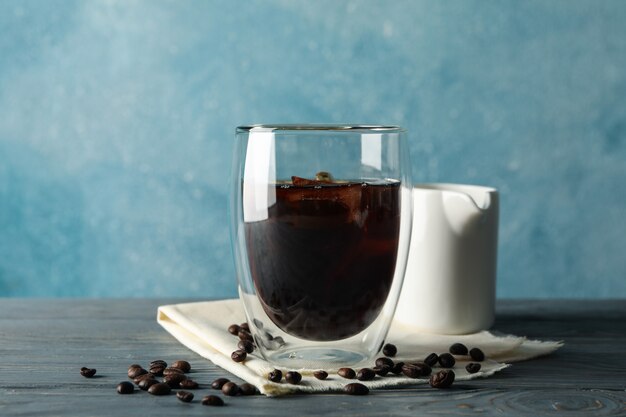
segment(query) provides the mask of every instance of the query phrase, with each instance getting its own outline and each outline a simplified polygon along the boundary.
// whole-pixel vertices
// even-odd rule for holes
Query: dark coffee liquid
[[[279,184],[275,186],[276,202],[268,210],[268,219],[245,223],[245,229],[249,263],[256,290],[266,313],[276,325],[287,333],[309,340],[325,341],[342,339],[355,335],[371,324],[379,314],[389,294],[395,269],[400,223],[400,187],[398,182],[349,182],[345,183],[319,183],[312,185]]]

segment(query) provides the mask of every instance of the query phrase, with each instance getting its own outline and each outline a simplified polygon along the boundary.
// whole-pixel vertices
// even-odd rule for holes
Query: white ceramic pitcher
[[[413,188],[413,225],[409,255],[404,282],[395,319],[430,332],[446,334],[466,334],[489,328],[494,322],[499,204],[497,189],[470,185],[446,184],[419,184]]]

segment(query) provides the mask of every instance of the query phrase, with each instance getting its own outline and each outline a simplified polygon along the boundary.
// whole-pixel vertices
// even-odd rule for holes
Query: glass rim
[[[236,128],[236,133],[259,132],[296,131],[323,131],[344,132],[348,131],[363,132],[390,133],[406,133],[405,129],[399,126],[391,125],[378,125],[356,124],[253,124],[251,125],[243,125]]]

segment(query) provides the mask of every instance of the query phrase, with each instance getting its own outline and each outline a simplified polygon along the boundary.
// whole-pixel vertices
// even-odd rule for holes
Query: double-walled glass
[[[411,190],[410,169],[405,130],[392,126],[299,125],[254,125],[237,127],[232,179],[231,234],[235,257],[240,296],[257,348],[256,352],[277,366],[312,369],[352,364],[371,359],[382,347],[398,300],[406,264],[411,226]]]

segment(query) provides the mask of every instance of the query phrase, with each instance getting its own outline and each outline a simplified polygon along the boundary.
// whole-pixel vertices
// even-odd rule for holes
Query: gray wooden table
[[[496,330],[542,339],[563,339],[566,345],[552,356],[516,364],[491,378],[459,383],[449,390],[434,390],[425,386],[375,391],[365,397],[354,397],[338,394],[300,395],[278,398],[267,398],[262,396],[226,398],[227,406],[219,409],[202,406],[197,399],[213,391],[205,387],[218,376],[234,377],[180,345],[154,321],[158,305],[182,300],[84,300],[0,299],[0,416],[141,416],[204,415],[345,415],[560,415],[583,416],[626,415],[626,300],[602,301],[506,301],[499,303]],[[116,383],[127,379],[126,370],[130,363],[146,364],[152,359],[189,360],[196,371],[193,376],[204,388],[195,391],[196,399],[190,404],[181,403],[173,396],[155,397],[143,392],[122,396],[115,392]],[[81,366],[97,367],[98,378],[86,379],[78,374]]]

